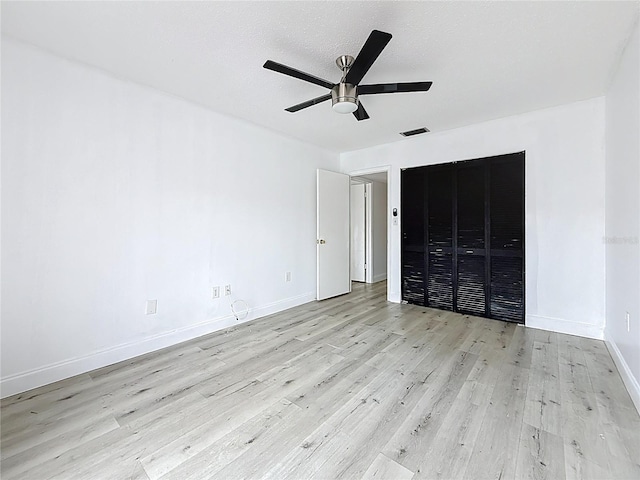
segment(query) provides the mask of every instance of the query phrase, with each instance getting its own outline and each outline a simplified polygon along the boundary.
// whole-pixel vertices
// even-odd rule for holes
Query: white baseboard
[[[525,326],[538,329],[579,336],[595,339],[603,340],[603,327],[592,324],[581,323],[558,318],[549,317],[534,315],[526,315]]]
[[[373,283],[376,283],[387,279],[387,274],[385,273],[377,275],[376,274],[373,278]]]
[[[605,331],[604,336],[605,343],[614,361],[626,388],[639,414],[640,414],[640,385],[637,380],[633,375],[626,361],[622,355],[615,342]]]
[[[28,371],[8,376],[0,380],[0,399],[67,378],[164,348],[208,334],[262,317],[315,300],[315,291],[257,307],[250,310],[249,317],[238,322],[232,314],[212,319],[196,324],[157,334],[139,341],[126,343],[97,351],[88,355],[73,358],[51,364]]]

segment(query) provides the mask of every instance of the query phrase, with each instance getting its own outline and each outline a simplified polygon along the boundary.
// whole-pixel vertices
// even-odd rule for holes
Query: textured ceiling
[[[337,152],[347,151],[395,141],[404,141],[399,132],[425,126],[434,132],[602,95],[638,15],[640,2],[325,2],[2,2],[2,29],[2,33],[66,57],[107,70],[116,76],[141,83]],[[265,60],[270,59],[336,82],[341,75],[334,62],[342,54],[356,55],[373,28],[394,34],[392,39],[362,83],[434,81],[428,93],[405,93],[362,97],[371,119],[358,122],[352,116],[333,113],[328,102],[291,114],[283,108],[326,93],[326,89],[261,68]]]

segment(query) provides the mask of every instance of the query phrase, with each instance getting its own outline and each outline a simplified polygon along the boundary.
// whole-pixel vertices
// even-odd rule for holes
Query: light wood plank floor
[[[5,399],[1,405],[1,471],[3,479],[87,478],[106,479],[264,478],[269,479],[501,479],[640,479],[640,421],[603,342],[525,328],[511,324],[384,301],[385,283],[370,286],[355,283],[353,294],[307,305]]]

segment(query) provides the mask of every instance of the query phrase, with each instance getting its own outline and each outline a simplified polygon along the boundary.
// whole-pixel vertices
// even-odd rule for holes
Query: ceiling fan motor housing
[[[331,88],[332,106],[333,110],[340,113],[352,113],[358,109],[358,101],[356,93],[356,86],[348,83],[340,83]]]

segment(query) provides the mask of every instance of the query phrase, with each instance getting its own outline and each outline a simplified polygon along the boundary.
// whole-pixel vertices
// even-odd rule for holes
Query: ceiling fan
[[[267,59],[263,66],[264,68],[297,78],[329,89],[330,93],[284,109],[292,113],[331,99],[333,110],[339,113],[353,113],[358,121],[368,119],[369,116],[359,100],[359,95],[368,95],[389,93],[406,92],[428,91],[433,82],[418,82],[360,85],[359,83],[391,39],[393,35],[377,30],[373,30],[355,59],[349,55],[342,55],[336,59],[336,63],[342,72],[342,77],[339,83],[333,83],[318,77]]]

